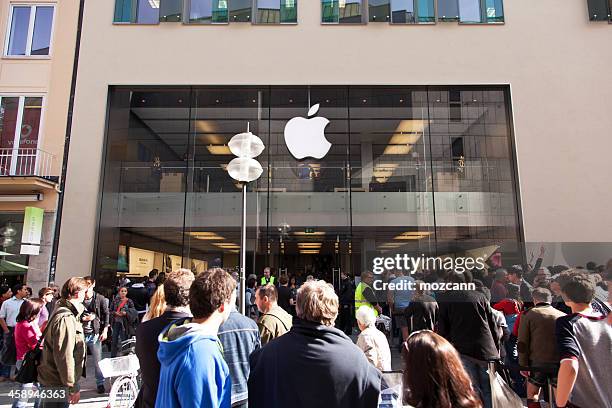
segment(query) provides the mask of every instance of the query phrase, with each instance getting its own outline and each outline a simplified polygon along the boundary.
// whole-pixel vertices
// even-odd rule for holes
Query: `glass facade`
[[[115,2],[114,23],[156,24],[160,22],[160,0],[116,0]]]
[[[364,17],[364,9],[363,0],[321,0],[322,10],[322,22],[324,23],[357,24],[365,22]]]
[[[357,274],[366,269],[374,253],[401,253],[435,255],[502,252],[505,262],[521,263],[521,231],[517,207],[517,185],[510,127],[510,104],[508,87],[306,86],[278,86],[250,87],[111,88],[101,209],[94,272],[102,285],[112,285],[118,271],[142,276],[152,269],[171,270],[181,266],[199,271],[212,266],[239,267],[241,190],[224,169],[233,157],[226,144],[233,135],[245,131],[249,122],[251,131],[261,137],[267,149],[258,158],[265,171],[260,180],[249,184],[247,226],[248,273],[259,272],[267,265],[284,272],[316,275],[329,279],[342,269]],[[296,160],[285,143],[284,128],[291,118],[307,117],[308,107],[320,103],[319,116],[330,120],[324,134],[332,146],[324,158]],[[451,116],[451,98],[459,105],[460,115]]]
[[[32,56],[36,55],[43,56],[50,54],[51,40],[54,12],[54,6],[13,6],[11,9],[11,17],[8,35],[8,46],[6,50],[6,55],[11,56]]]

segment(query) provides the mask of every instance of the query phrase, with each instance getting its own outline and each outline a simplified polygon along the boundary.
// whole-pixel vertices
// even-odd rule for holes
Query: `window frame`
[[[253,9],[251,23],[255,25],[271,26],[286,25],[297,25],[299,20],[298,13],[298,5],[300,0],[294,0],[295,4],[296,14],[296,22],[285,22],[279,21],[279,23],[263,23],[258,21],[258,17],[259,5],[260,0],[253,0],[252,5]],[[280,0],[281,3],[287,0]]]
[[[40,151],[46,151],[41,148],[43,139],[44,129],[47,98],[46,99],[46,94],[38,93],[22,93],[0,92],[0,103],[3,98],[18,98],[18,106],[14,137],[11,158],[11,166],[8,174],[14,174],[16,169],[17,161],[19,156],[19,152],[21,140],[21,130],[23,126],[23,121],[25,109],[25,102],[26,98],[41,98],[41,110],[38,128],[38,134],[36,148],[30,148],[36,150],[36,163],[38,163]]]
[[[4,45],[3,58],[12,59],[51,59],[53,54],[53,48],[56,13],[57,9],[55,3],[26,3],[17,2],[9,4],[9,11],[7,23],[7,27],[5,33],[5,41]],[[51,7],[53,11],[52,17],[51,28],[49,38],[49,52],[45,55],[32,55],[32,46],[36,17],[36,9],[39,7]],[[17,7],[26,7],[30,9],[27,38],[26,43],[26,55],[9,55],[9,47],[11,36],[11,32],[13,20],[14,9]]]
[[[351,26],[366,25],[369,21],[369,6],[367,0],[359,0],[361,7],[362,12],[361,13],[361,21],[352,23],[346,22],[340,22],[340,17],[338,12],[338,21],[332,22],[323,22],[323,9],[322,4],[323,0],[319,0],[320,18],[320,25],[332,25]],[[340,0],[333,0],[339,3]]]

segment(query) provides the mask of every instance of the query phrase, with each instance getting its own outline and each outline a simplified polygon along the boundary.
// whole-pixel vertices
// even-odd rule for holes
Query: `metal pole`
[[[247,204],[247,184],[245,181],[242,185],[242,209],[241,232],[240,266],[240,313],[245,315],[245,290],[246,258],[246,247],[247,243],[246,234],[246,226]]]

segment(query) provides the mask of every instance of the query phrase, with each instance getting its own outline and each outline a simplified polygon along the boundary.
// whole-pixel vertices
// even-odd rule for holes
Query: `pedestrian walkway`
[[[93,359],[88,357],[86,364],[86,369],[87,377],[81,379],[81,398],[79,404],[74,405],[74,407],[85,408],[105,408],[108,403],[108,393],[104,394],[98,394],[96,390],[96,384],[94,370],[94,363]],[[6,408],[11,406],[13,401],[8,395],[12,389],[17,389],[21,385],[18,383],[5,381],[0,383],[0,408]],[[103,358],[110,357],[110,353],[107,352],[103,353]],[[33,400],[28,402],[28,407],[33,407]],[[109,389],[111,384],[107,384],[107,392]]]

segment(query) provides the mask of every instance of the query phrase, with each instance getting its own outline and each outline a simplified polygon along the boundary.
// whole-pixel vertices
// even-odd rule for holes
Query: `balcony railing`
[[[0,148],[0,176],[31,176],[49,179],[53,178],[52,171],[55,156],[40,149],[30,148],[21,148],[17,149],[9,148]]]

